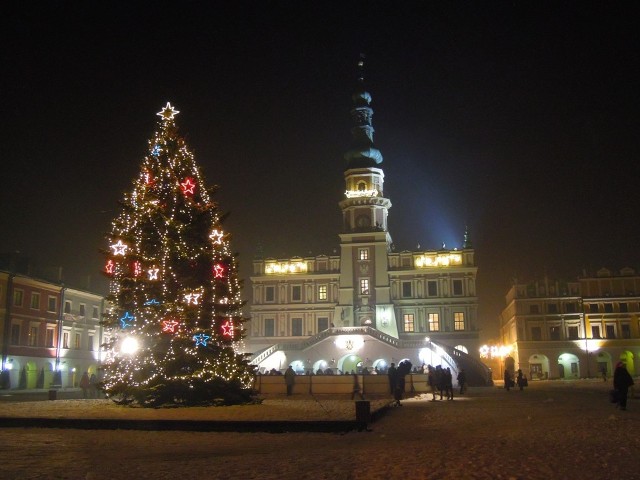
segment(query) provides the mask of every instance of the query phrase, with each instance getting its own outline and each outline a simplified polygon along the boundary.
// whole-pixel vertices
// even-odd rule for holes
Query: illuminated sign
[[[495,345],[491,346],[487,345],[483,345],[479,350],[481,358],[503,358],[509,355],[512,350],[512,346]]]
[[[307,263],[300,261],[296,262],[266,263],[265,268],[265,274],[279,274],[302,273],[307,273]]]
[[[415,267],[419,268],[440,267],[445,267],[453,265],[462,265],[462,254],[440,254],[422,255],[415,257],[414,263]]]
[[[346,198],[374,197],[378,196],[378,191],[374,189],[372,190],[362,190],[348,191],[350,190],[345,191]]]

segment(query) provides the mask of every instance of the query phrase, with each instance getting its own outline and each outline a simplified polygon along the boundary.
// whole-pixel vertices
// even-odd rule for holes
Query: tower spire
[[[351,115],[353,123],[351,130],[352,137],[350,147],[344,156],[348,163],[348,168],[364,168],[373,167],[383,162],[383,157],[380,151],[374,147],[373,137],[374,129],[372,125],[373,110],[370,106],[372,100],[371,96],[366,90],[364,84],[364,63],[365,55],[361,53],[357,66],[357,83],[355,91],[352,96],[352,104]]]

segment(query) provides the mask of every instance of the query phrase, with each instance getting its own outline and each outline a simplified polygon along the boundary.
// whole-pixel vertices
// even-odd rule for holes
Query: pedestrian
[[[395,393],[397,382],[397,370],[394,363],[391,363],[390,367],[388,369],[388,374],[387,372],[389,382],[390,392],[393,396]]]
[[[436,394],[437,392],[436,387],[436,383],[435,372],[433,367],[434,366],[428,365],[427,369],[428,371],[427,378],[427,382],[429,387],[432,394],[432,401],[436,401]]]
[[[601,370],[603,381],[606,382],[607,380],[607,369],[606,365],[604,366],[603,366]]]
[[[285,380],[287,393],[287,397],[292,395],[293,387],[295,382],[295,378],[296,374],[291,365],[290,364],[284,374]]]
[[[396,382],[394,394],[394,400],[395,398],[394,406],[402,406],[401,402],[405,389],[405,376],[411,372],[412,364],[407,360],[403,360],[398,366],[396,370]]]
[[[89,393],[91,398],[97,398],[97,385],[98,381],[97,376],[93,373],[92,373],[89,379]]]
[[[521,369],[518,369],[516,382],[518,386],[520,391],[522,391],[525,386],[527,386],[528,381],[527,383],[526,376],[525,378]]]
[[[441,365],[437,365],[435,371],[435,378],[436,388],[440,395],[440,400],[442,400],[445,387],[445,378],[444,371]]]
[[[351,400],[355,399],[355,395],[359,396],[361,400],[364,400],[364,396],[361,391],[361,389],[359,383],[358,375],[357,374],[353,374],[353,387]]]
[[[86,400],[90,385],[90,381],[87,370],[85,371],[82,376],[79,385],[82,390],[83,396]]]
[[[466,389],[466,376],[465,372],[463,368],[461,368],[457,376],[457,380],[459,387],[459,391],[460,395],[464,394]]]
[[[623,362],[618,362],[613,375],[613,386],[617,393],[617,406],[622,410],[626,410],[628,390],[634,383],[632,378]]]
[[[505,370],[504,375],[504,388],[508,391],[509,391],[511,386],[512,386],[512,379],[509,370]]]
[[[449,366],[444,371],[444,386],[446,398],[449,400],[453,400],[453,395],[452,374]]]

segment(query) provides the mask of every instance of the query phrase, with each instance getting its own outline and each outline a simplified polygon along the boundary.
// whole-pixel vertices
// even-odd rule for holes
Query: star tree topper
[[[167,102],[166,106],[159,112],[156,114],[166,121],[169,120],[173,120],[175,116],[180,112],[176,110],[175,109],[175,108],[171,106],[170,102]]]

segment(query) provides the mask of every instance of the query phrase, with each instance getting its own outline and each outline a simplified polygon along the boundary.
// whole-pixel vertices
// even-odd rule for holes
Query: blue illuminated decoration
[[[210,338],[210,336],[200,333],[202,334],[194,335],[193,338],[196,343],[195,342],[195,346],[201,345],[206,346],[207,346],[207,342]]]
[[[147,305],[159,305],[160,303],[155,299],[151,299],[144,303],[145,307]]]
[[[127,311],[119,320],[121,324],[121,328],[124,329],[132,325],[133,321],[135,321],[135,317],[133,316]]]
[[[157,143],[152,150],[152,155],[157,156],[155,157],[159,156],[161,150],[159,145]]]

